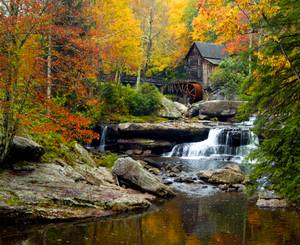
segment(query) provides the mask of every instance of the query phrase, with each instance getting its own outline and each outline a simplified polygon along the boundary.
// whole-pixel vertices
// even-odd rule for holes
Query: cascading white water
[[[231,161],[239,163],[243,160],[245,156],[249,154],[251,150],[255,149],[259,143],[258,138],[250,129],[253,124],[253,120],[251,121],[245,122],[237,124],[231,127],[220,127],[212,128],[210,131],[207,139],[203,141],[194,143],[185,143],[174,146],[171,152],[165,154],[165,157],[178,157],[186,159],[211,159],[216,160]]]
[[[106,126],[104,126],[103,131],[102,129],[100,143],[98,149],[100,152],[105,152],[106,140],[106,136],[108,127]]]

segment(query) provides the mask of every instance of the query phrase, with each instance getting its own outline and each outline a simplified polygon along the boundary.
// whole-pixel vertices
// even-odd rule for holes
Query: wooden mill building
[[[185,67],[187,74],[187,78],[191,80],[195,80],[200,82],[206,88],[209,84],[209,77],[212,72],[220,63],[226,56],[225,49],[224,45],[219,45],[210,43],[198,42],[193,43],[193,44],[185,58]]]

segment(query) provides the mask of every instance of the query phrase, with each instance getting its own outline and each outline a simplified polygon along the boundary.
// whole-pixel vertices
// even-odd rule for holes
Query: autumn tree
[[[48,28],[48,33],[45,33],[46,39],[44,45],[46,46],[45,51],[45,57],[47,64],[47,77],[48,81],[47,92],[48,98],[54,91],[54,96],[67,96],[69,107],[74,106],[74,104],[79,103],[81,98],[86,98],[88,94],[88,88],[89,82],[95,80],[97,76],[97,69],[99,68],[98,59],[98,49],[92,40],[91,27],[93,20],[87,14],[90,8],[89,1],[82,0],[74,1],[69,1],[54,1],[55,5],[59,6],[56,12],[52,14],[52,21]],[[49,84],[53,88],[49,89]]]
[[[142,54],[139,22],[135,17],[132,10],[129,8],[127,0],[100,0],[102,1],[97,1],[93,4],[91,12],[95,23],[93,30],[93,38],[99,49],[99,55],[101,63],[101,69],[104,74],[114,73],[116,82],[120,80],[122,73],[136,74],[138,68],[141,64]]]
[[[82,32],[76,32],[76,27],[65,30],[65,35],[61,35],[57,28],[60,24],[55,16],[63,10],[61,1],[56,4],[52,1],[6,1],[2,0],[0,4],[0,85],[1,89],[0,94],[0,162],[4,162],[7,156],[14,137],[18,130],[21,123],[25,123],[32,131],[38,123],[44,131],[49,132],[54,128],[58,128],[57,132],[61,133],[69,131],[69,134],[64,134],[76,140],[82,136],[89,136],[92,134],[87,129],[89,121],[79,116],[73,115],[68,108],[64,108],[57,104],[51,101],[51,91],[53,83],[59,81],[61,87],[68,88],[72,88],[78,94],[85,90],[81,90],[79,85],[88,77],[89,70],[85,64],[85,59],[79,57],[77,52],[87,49],[87,45],[80,42],[79,37]],[[64,40],[58,48],[58,37],[64,36]],[[51,34],[52,44],[50,48],[49,36]],[[70,42],[65,42],[72,37],[76,37]],[[51,48],[51,53],[47,52]],[[62,90],[66,95],[66,90]],[[59,65],[56,63],[59,59]],[[66,59],[71,56],[73,58]],[[88,60],[92,56],[88,56]]]
[[[186,51],[188,46],[189,36],[188,27],[185,21],[186,11],[189,1],[185,0],[184,1],[174,0],[167,1],[155,0],[147,0],[143,1],[137,0],[131,0],[131,6],[135,14],[140,21],[140,27],[142,31],[141,42],[142,40],[143,56],[143,61],[140,70],[143,75],[151,75],[165,69],[178,63],[178,62]]]
[[[0,3],[0,73],[0,110],[0,163],[6,159],[10,146],[19,126],[20,116],[24,111],[27,102],[30,97],[33,86],[38,82],[40,77],[39,68],[39,57],[41,48],[39,42],[40,35],[38,34],[43,26],[47,23],[48,18],[46,13],[50,5],[48,1],[8,1],[2,0]]]

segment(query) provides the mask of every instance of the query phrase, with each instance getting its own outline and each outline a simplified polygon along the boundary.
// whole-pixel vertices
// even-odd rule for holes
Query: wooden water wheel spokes
[[[202,100],[203,96],[203,88],[201,84],[197,82],[193,81],[189,81],[183,80],[185,81],[178,81],[171,83],[166,86],[164,90],[170,92],[179,96],[184,96],[182,97],[188,98],[190,103],[198,102],[198,101]]]
[[[189,99],[190,97],[190,102],[196,102],[202,99],[203,91],[201,84],[197,83],[187,83],[186,86],[185,90],[185,94]]]

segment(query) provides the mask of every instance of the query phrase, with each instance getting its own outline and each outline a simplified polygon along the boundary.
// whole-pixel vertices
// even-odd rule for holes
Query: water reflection
[[[150,211],[145,214],[86,223],[61,224],[41,226],[2,227],[0,233],[0,244],[28,244],[32,245],[39,244],[84,244],[88,245],[101,244],[147,244],[151,245],[160,244],[222,244],[226,245],[257,244],[300,244],[300,214],[293,210],[277,210],[275,211],[258,209],[254,206],[248,204],[245,196],[241,194],[223,193],[215,193],[214,195],[205,197],[196,197],[180,196],[166,203],[159,209]]]

